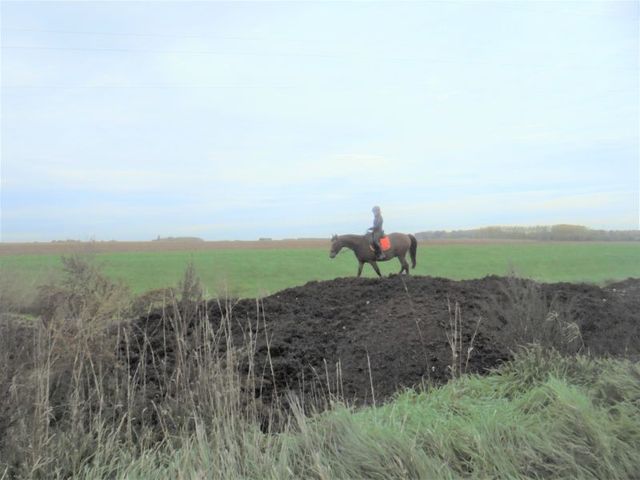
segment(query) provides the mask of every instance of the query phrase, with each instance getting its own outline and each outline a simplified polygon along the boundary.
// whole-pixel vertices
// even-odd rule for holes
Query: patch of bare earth
[[[302,396],[331,393],[359,403],[384,400],[401,388],[414,386],[426,381],[433,384],[445,383],[451,376],[452,350],[447,334],[451,331],[449,304],[460,306],[463,367],[468,372],[484,373],[511,358],[514,346],[505,334],[519,315],[540,314],[540,329],[557,320],[557,311],[569,316],[565,324],[572,326],[574,349],[583,353],[640,358],[640,279],[632,279],[604,288],[593,285],[564,283],[540,284],[524,280],[521,285],[541,296],[534,313],[527,305],[512,305],[517,299],[509,279],[494,276],[481,279],[462,281],[416,276],[407,277],[393,276],[383,279],[343,278],[330,281],[316,282],[285,290],[261,300],[242,300],[225,306],[213,303],[208,306],[208,320],[218,326],[225,315],[230,314],[232,340],[242,347],[250,331],[256,337],[254,363],[256,376],[260,378],[256,394],[267,401],[274,395],[281,396],[290,389]],[[166,337],[160,312],[135,321],[134,329],[141,336],[159,336],[157,344],[162,344]]]

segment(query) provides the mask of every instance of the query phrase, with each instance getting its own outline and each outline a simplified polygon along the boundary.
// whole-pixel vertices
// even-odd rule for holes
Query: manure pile
[[[483,373],[509,359],[513,348],[508,332],[515,322],[532,315],[542,315],[542,321],[554,321],[555,314],[579,327],[580,338],[573,340],[576,349],[594,355],[624,356],[636,360],[640,358],[640,279],[630,279],[602,288],[594,285],[561,283],[543,284],[494,276],[474,280],[460,281],[418,276],[392,276],[381,279],[345,278],[313,283],[281,291],[262,300],[246,299],[220,304],[211,301],[207,307],[209,320],[217,329],[225,315],[230,319],[232,343],[241,348],[245,346],[250,330],[255,337],[253,367],[257,380],[256,395],[269,403],[275,393],[281,397],[290,390],[303,397],[315,396],[324,397],[330,392],[358,404],[383,401],[399,389],[419,384],[424,381],[439,385],[451,378],[452,351],[447,336],[456,303],[461,311],[463,368],[468,372]],[[166,347],[169,337],[160,312],[134,321],[134,330],[150,339],[152,345],[164,345],[165,356],[174,349]],[[473,350],[466,356],[473,337]],[[156,359],[163,353],[155,351]]]

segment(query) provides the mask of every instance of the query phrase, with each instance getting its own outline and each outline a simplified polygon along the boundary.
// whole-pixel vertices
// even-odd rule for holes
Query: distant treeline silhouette
[[[159,236],[155,239],[151,241],[182,242],[201,242],[205,241],[201,238],[197,237],[161,237]]]
[[[538,240],[561,241],[640,241],[640,230],[597,230],[579,225],[560,224],[549,226],[492,226],[475,229],[446,231],[442,230],[436,231],[425,231],[414,234],[418,240],[451,239],[493,239],[516,240]]]

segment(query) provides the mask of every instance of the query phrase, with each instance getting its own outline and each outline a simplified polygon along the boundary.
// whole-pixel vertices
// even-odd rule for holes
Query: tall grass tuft
[[[517,277],[513,273],[506,277],[506,281],[499,286],[499,295],[490,297],[486,309],[485,315],[496,317],[503,323],[499,333],[499,340],[506,345],[514,349],[521,346],[535,344],[558,351],[565,354],[573,354],[581,352],[584,348],[584,344],[579,326],[576,321],[575,304],[575,298],[568,301],[561,301],[558,297],[546,295],[540,284],[530,280]]]
[[[449,316],[449,325],[445,332],[451,351],[451,363],[449,366],[452,378],[457,378],[467,371],[470,358],[474,348],[474,343],[482,318],[478,318],[473,334],[471,335],[465,348],[462,317],[461,309],[457,301],[452,307],[448,298],[447,305]]]

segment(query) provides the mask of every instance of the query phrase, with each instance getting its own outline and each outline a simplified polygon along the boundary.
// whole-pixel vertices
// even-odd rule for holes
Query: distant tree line
[[[161,237],[159,236],[155,239],[151,241],[172,242],[201,242],[205,241],[201,238],[197,237]]]
[[[418,240],[451,239],[495,239],[518,240],[583,241],[640,241],[640,230],[597,230],[579,225],[560,224],[549,226],[492,226],[475,229],[446,231],[442,230],[418,232],[415,235]]]

